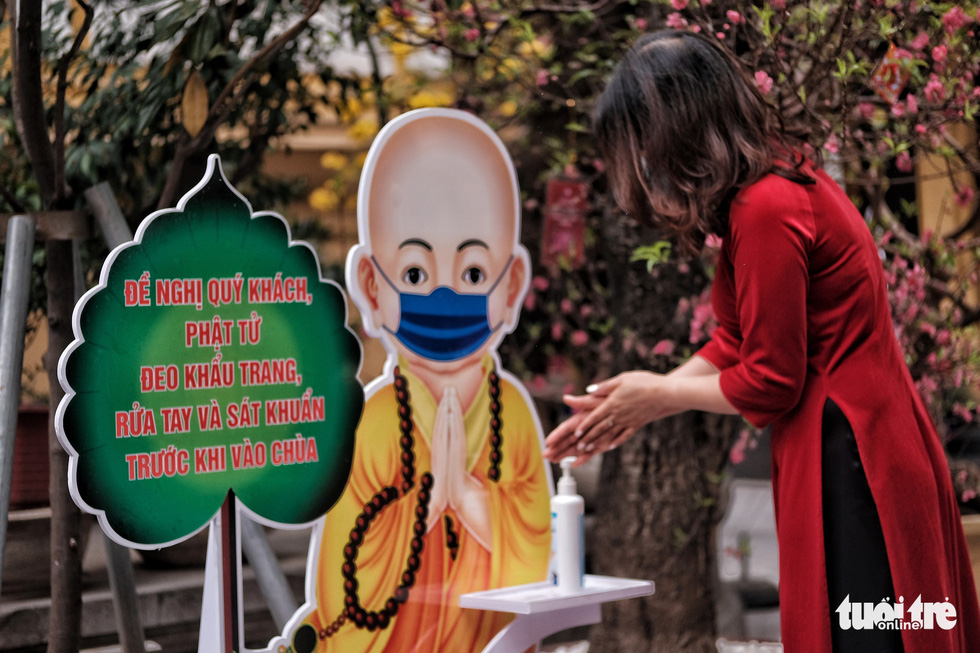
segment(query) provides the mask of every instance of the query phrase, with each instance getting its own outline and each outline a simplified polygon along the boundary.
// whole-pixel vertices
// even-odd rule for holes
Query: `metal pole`
[[[145,644],[141,619],[139,598],[136,589],[129,549],[113,541],[103,531],[102,535],[106,556],[107,568],[122,653],[145,653]],[[132,239],[132,234],[116,202],[108,183],[103,182],[85,191],[84,195],[101,228],[109,247],[113,248]],[[76,299],[84,293],[84,280],[81,276],[81,266],[76,264]]]
[[[287,622],[299,608],[262,527],[242,514],[240,520],[242,547],[250,565],[254,570],[259,587],[267,603],[278,631],[282,632]]]
[[[121,244],[133,240],[133,234],[126,221],[116,201],[110,186],[107,182],[102,182],[84,191],[84,195],[87,203],[95,216],[106,242],[111,250]]]
[[[0,292],[0,384],[0,575],[4,555],[13,464],[14,443],[21,388],[21,379],[24,348],[24,336],[30,287],[32,255],[34,243],[34,222],[29,216],[15,216],[9,221],[5,255],[2,288]]]

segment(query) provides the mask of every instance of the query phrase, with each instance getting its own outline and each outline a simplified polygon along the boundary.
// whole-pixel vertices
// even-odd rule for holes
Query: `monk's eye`
[[[477,285],[485,280],[486,276],[483,270],[474,266],[466,269],[463,274],[463,280],[472,285]]]
[[[403,275],[403,281],[412,286],[416,286],[425,282],[428,278],[427,274],[420,268],[416,267],[410,267]]]

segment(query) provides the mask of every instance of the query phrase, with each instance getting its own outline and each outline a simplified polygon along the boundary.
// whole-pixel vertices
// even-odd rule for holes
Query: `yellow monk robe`
[[[458,555],[452,560],[443,517],[425,536],[415,583],[388,628],[372,631],[347,621],[330,638],[322,635],[345,609],[343,551],[356,520],[372,497],[385,487],[394,486],[401,494],[402,472],[398,408],[393,385],[381,387],[368,399],[358,431],[350,481],[338,504],[327,513],[321,541],[317,575],[317,609],[308,620],[320,633],[318,653],[430,652],[437,653],[480,651],[513,617],[508,614],[459,608],[458,598],[465,593],[545,580],[550,550],[549,488],[536,423],[521,391],[501,378],[502,460],[500,482],[489,481],[490,455],[490,404],[488,375],[493,363],[488,355],[483,362],[485,381],[465,415],[468,471],[488,489],[492,537],[489,550],[470,533],[449,507],[446,512],[458,537]],[[381,611],[401,581],[411,549],[421,475],[431,470],[430,449],[437,403],[422,382],[411,373],[402,359],[400,369],[407,380],[414,425],[415,487],[382,510],[369,527],[356,559],[359,603],[366,611]]]

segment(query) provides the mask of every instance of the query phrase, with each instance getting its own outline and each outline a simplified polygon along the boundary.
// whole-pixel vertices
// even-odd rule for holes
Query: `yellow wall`
[[[976,195],[968,206],[960,206],[956,203],[954,185],[950,180],[948,172],[950,167],[955,171],[954,178],[958,187],[966,186],[976,190],[976,181],[959,159],[949,161],[938,155],[918,155],[917,160],[916,171],[918,179],[917,186],[917,197],[920,233],[930,232],[944,235],[953,233],[967,222],[974,211],[978,199]],[[975,127],[966,123],[949,126],[949,134],[966,148],[976,149],[977,135]],[[970,253],[963,253],[960,258],[959,273],[966,275],[970,273],[969,266]],[[978,295],[975,290],[970,299],[975,305],[978,300]]]

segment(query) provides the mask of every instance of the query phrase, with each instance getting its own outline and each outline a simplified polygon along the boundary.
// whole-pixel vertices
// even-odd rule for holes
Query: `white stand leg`
[[[599,623],[601,619],[601,604],[591,604],[558,611],[534,614],[518,614],[512,622],[506,627],[483,649],[483,653],[516,653],[525,651],[549,635],[574,627]]]

